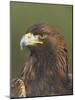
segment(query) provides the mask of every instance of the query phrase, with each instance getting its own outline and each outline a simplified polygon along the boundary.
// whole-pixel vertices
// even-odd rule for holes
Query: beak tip
[[[20,43],[20,50],[23,50],[23,46],[21,42]]]
[[[25,40],[23,36],[20,42],[20,49],[23,50],[23,47]]]

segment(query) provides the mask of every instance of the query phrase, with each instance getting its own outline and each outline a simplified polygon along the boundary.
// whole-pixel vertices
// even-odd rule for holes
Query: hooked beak
[[[43,44],[43,42],[38,39],[38,35],[36,35],[36,36],[31,33],[28,33],[24,35],[21,40],[20,43],[21,50],[23,50],[24,45],[25,46],[32,45],[32,46],[36,44]]]

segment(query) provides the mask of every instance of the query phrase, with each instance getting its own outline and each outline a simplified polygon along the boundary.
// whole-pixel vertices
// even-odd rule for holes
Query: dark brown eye
[[[40,40],[41,39],[44,39],[48,36],[44,34],[40,34],[42,35],[39,35]]]

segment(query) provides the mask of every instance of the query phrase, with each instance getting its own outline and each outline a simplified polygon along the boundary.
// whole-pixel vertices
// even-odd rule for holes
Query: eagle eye
[[[48,36],[44,34],[40,34],[39,37],[40,39],[44,39]]]

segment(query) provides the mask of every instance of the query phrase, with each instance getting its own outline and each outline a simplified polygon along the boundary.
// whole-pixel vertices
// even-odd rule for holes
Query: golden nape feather
[[[13,79],[11,83],[11,95],[10,93],[11,97],[11,98],[18,97],[26,97],[25,85],[24,84],[23,80],[22,80],[18,78],[19,79]]]

